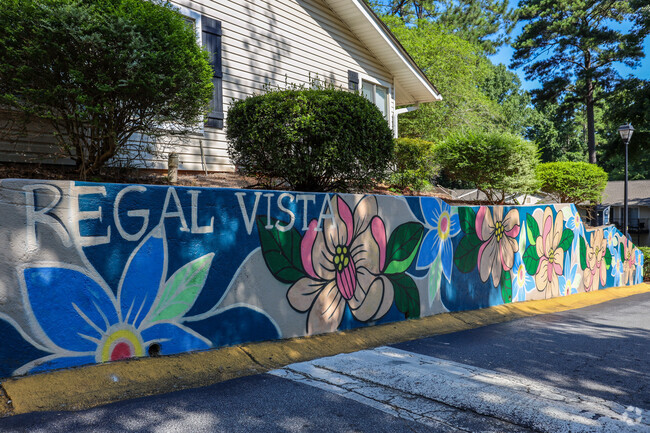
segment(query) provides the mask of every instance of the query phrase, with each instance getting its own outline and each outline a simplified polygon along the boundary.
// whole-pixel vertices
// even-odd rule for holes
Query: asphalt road
[[[452,334],[422,339],[385,348],[294,365],[268,374],[237,379],[208,387],[122,402],[79,412],[59,412],[24,414],[0,420],[0,432],[358,432],[555,431],[650,431],[650,321],[650,294],[642,294],[572,311],[533,317]]]

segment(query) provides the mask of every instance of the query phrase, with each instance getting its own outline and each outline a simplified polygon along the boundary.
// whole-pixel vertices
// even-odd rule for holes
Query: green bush
[[[607,184],[608,176],[606,172],[600,167],[594,164],[583,162],[551,162],[539,164],[536,170],[541,190],[549,194],[561,203],[601,202],[602,194]]]
[[[525,140],[518,136],[506,133],[497,133],[471,132],[463,134],[456,134],[449,137],[435,148],[434,155],[436,161],[447,176],[452,180],[470,183],[485,194],[491,203],[503,203],[508,194],[519,193],[525,194],[534,192],[537,188],[537,181],[535,175],[535,168],[539,161],[537,146],[533,143]]]
[[[299,90],[275,90],[234,102],[228,112],[227,123],[228,150],[229,156],[242,174],[255,176],[265,183],[274,178],[285,182],[293,189],[307,191],[357,190],[372,187],[376,182],[385,178],[386,170],[392,156],[393,144],[391,130],[376,106],[358,94],[335,89]]]
[[[212,72],[206,52],[197,44],[195,32],[169,3],[159,0],[1,0],[0,5],[0,107],[40,118],[51,125],[61,154],[74,160],[81,177],[96,174],[108,160],[121,153],[130,156],[147,148],[146,143],[134,150],[129,142],[135,132],[153,139],[160,136],[185,135],[198,129],[212,95]]]
[[[644,256],[643,277],[646,281],[650,280],[650,247],[643,247],[639,246],[638,248],[640,249]]]
[[[418,139],[402,138],[397,138],[395,144],[391,173],[389,176],[389,184],[394,187],[401,189],[409,188],[415,191],[419,191],[430,185],[437,172],[433,154],[434,143]]]

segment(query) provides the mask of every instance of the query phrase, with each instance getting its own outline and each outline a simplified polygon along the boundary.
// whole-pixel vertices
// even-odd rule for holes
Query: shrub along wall
[[[264,340],[328,332],[453,311],[481,308],[505,303],[559,296],[640,282],[644,256],[613,227],[586,231],[573,205],[510,207],[452,207],[436,198],[349,195],[18,180],[3,180],[0,186],[0,234],[4,241],[0,262],[0,330],[4,343],[0,349],[0,377],[156,354],[164,355]]]

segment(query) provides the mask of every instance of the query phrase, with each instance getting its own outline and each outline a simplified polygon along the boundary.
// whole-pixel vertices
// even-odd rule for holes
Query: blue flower
[[[565,274],[558,277],[559,287],[559,292],[561,296],[564,296],[578,293],[578,289],[582,278],[577,272],[578,267],[577,263],[572,266],[571,265],[570,255],[566,253],[565,258],[564,266]]]
[[[567,212],[567,208],[563,209],[565,220],[566,227],[572,231],[574,235],[572,246],[574,249],[578,244],[579,238],[585,236],[585,230],[580,216],[576,209],[575,205],[572,204]]]
[[[210,348],[210,341],[176,321],[191,308],[203,285],[214,254],[206,255],[185,265],[165,282],[164,278],[167,270],[166,249],[162,225],[152,231],[132,253],[123,272],[116,297],[101,277],[94,271],[66,264],[37,263],[23,269],[21,291],[39,339],[51,354],[27,364],[16,371],[17,374],[145,356],[153,344],[157,344],[162,355]]]
[[[644,256],[642,252],[637,248],[636,251],[636,273],[635,284],[641,284],[643,281],[643,274]]]
[[[450,205],[436,198],[422,198],[420,201],[423,214],[429,229],[422,243],[416,266],[420,269],[426,268],[430,266],[439,255],[441,258],[443,273],[448,281],[450,282],[453,264],[453,246],[451,238],[456,236],[460,231],[460,221],[457,213],[453,212]]]
[[[620,252],[619,248],[610,247],[611,257],[612,257],[611,266],[611,274],[614,278],[614,286],[621,286],[621,278],[623,271],[623,264],[620,257]]]
[[[512,297],[512,302],[520,302],[526,300],[526,294],[535,288],[535,282],[533,277],[526,270],[525,265],[522,260],[521,251],[515,254],[513,267],[512,270],[513,274],[512,287],[513,292]]]

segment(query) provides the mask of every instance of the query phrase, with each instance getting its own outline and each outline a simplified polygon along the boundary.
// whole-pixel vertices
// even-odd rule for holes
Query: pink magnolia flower
[[[562,236],[564,219],[562,211],[558,211],[554,221],[551,207],[546,207],[544,211],[540,226],[542,230],[536,241],[536,253],[540,259],[535,276],[535,280],[536,286],[539,291],[548,291],[546,296],[551,297],[559,296],[559,282],[558,277],[563,274],[564,250],[558,246]]]
[[[632,242],[628,239],[624,239],[623,243],[624,249],[623,276],[622,285],[630,285],[634,283],[634,281],[636,270],[636,257],[635,248]]]
[[[603,230],[596,230],[592,236],[590,244],[587,248],[587,268],[584,273],[584,285],[585,291],[599,290],[599,280],[603,287],[606,283],[607,272],[604,258],[606,251],[607,245]]]
[[[520,249],[516,239],[520,232],[519,215],[518,209],[512,209],[503,217],[503,207],[495,206],[492,211],[487,207],[481,206],[477,214],[475,225],[477,235],[482,242],[478,255],[478,264],[481,281],[486,282],[490,274],[492,275],[492,282],[495,287],[499,286],[502,270],[508,271],[512,269],[514,262],[514,255]]]
[[[340,324],[347,304],[354,318],[363,322],[377,320],[387,313],[393,303],[394,295],[392,282],[382,273],[385,266],[387,240],[384,222],[378,217],[376,197],[370,196],[365,197],[357,204],[353,213],[342,198],[337,196],[332,202],[332,219],[323,219],[322,231],[318,231],[318,221],[312,220],[301,242],[301,260],[307,276],[300,279],[290,287],[287,297],[292,307],[301,312],[309,312],[307,322],[307,334],[331,332],[337,329]]]

